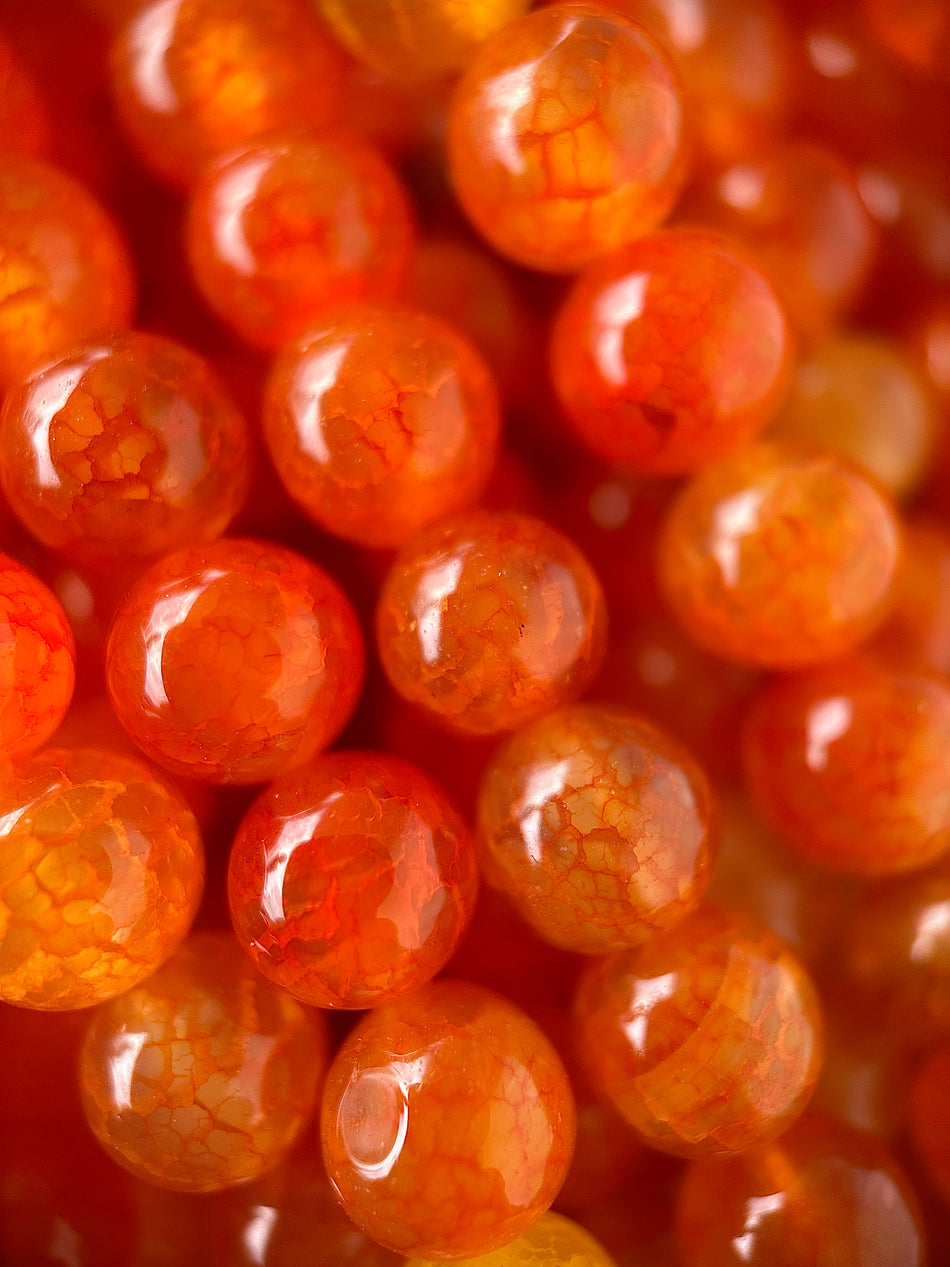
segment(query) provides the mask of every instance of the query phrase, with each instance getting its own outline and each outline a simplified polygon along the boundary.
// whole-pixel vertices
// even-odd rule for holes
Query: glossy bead
[[[524,12],[530,0],[413,0],[408,4],[395,0],[316,0],[317,6],[337,38],[352,54],[384,76],[408,83],[425,83],[458,73],[465,68],[482,42]]]
[[[176,184],[191,184],[208,162],[230,148],[284,127],[322,126],[334,120],[341,106],[342,80],[341,58],[305,0],[244,0],[236,6],[228,0],[147,0],[132,12],[112,51],[112,88],[120,120],[145,161],[159,176]]]
[[[524,1232],[552,1202],[567,1170],[573,1146],[575,1115],[569,1081],[556,1053],[539,1028],[507,1000],[479,986],[444,980],[368,1014],[345,1040],[328,1073],[321,1114],[323,1149],[329,1175],[350,1217],[375,1240],[399,1253],[425,1258],[471,1258],[500,1248]]]
[[[684,1267],[837,1267],[847,1263],[862,1267],[922,1267],[927,1258],[925,1232],[911,1185],[888,1150],[875,1138],[819,1115],[805,1115],[783,1138],[736,1157],[699,1159],[688,1167],[676,1209],[677,1239]]]
[[[375,1007],[428,982],[451,956],[473,912],[478,885],[474,847],[465,825],[445,795],[421,770],[394,756],[371,753],[334,753],[322,757],[272,785],[250,808],[237,833],[229,862],[228,889],[232,919],[239,940],[265,976],[303,1002],[325,1008]]]
[[[780,680],[763,689],[749,714],[743,742],[747,783],[752,798],[780,834],[802,855],[824,866],[860,875],[886,875],[926,865],[950,848],[950,802],[946,774],[950,751],[950,687],[941,677],[921,671],[890,668],[869,658],[858,657]]]
[[[106,665],[110,698],[123,726],[146,753],[176,774],[221,783],[261,783],[301,763],[329,744],[348,719],[360,690],[363,661],[362,639],[355,615],[342,590],[324,571],[299,555],[270,543],[233,539],[185,549],[161,559],[140,577],[117,613],[109,638]]]
[[[137,761],[117,753],[89,749],[48,749],[0,779],[2,866],[0,870],[0,999],[22,1006],[54,1010],[84,1007],[112,998],[147,977],[174,952],[187,933],[201,898],[204,864],[198,827],[186,803]]]
[[[91,1129],[113,1158],[135,1175],[161,1187],[190,1192],[214,1192],[266,1172],[288,1152],[312,1112],[326,1058],[326,1039],[320,1018],[263,981],[229,936],[202,934],[190,940],[167,964],[143,983],[107,1003],[94,1014],[80,1056],[80,1080],[84,1109]]]
[[[498,400],[488,367],[468,341],[438,320],[411,308],[361,305],[333,311],[277,356],[264,396],[264,429],[271,456],[287,490],[308,516],[329,532],[369,546],[400,546],[432,521],[475,502],[494,464],[499,428]]]
[[[479,806],[479,830],[489,882],[500,888],[541,936],[569,950],[595,954],[639,945],[659,931],[674,926],[699,904],[708,883],[717,827],[715,806],[707,778],[685,748],[645,719],[615,706],[575,705],[539,719],[509,739],[490,764],[482,785]]]
[[[273,137],[225,154],[197,183],[189,207],[187,225],[188,256],[194,279],[212,310],[246,342],[273,350],[297,336],[330,307],[350,301],[392,298],[400,284],[412,241],[412,214],[406,193],[395,173],[377,152],[359,141],[341,135],[316,139],[302,133]]]
[[[863,335],[841,335],[818,346],[800,361],[788,396],[772,434],[790,442],[820,446],[849,459],[865,469],[892,495],[899,498],[912,492],[927,472],[939,429],[935,403],[921,377],[897,345],[878,337]]]
[[[936,519],[915,516],[904,524],[901,564],[895,579],[893,599],[888,619],[874,640],[874,648],[888,658],[900,662],[915,664],[946,674],[950,672],[950,532]]]
[[[73,635],[61,606],[49,589],[31,572],[10,557],[0,554],[0,753],[12,758],[21,758],[41,747],[54,733],[64,718],[72,696],[75,678],[75,656]]]
[[[0,480],[9,503],[32,533],[47,545],[87,563],[129,564],[220,535],[244,501],[250,457],[246,426],[208,364],[183,346],[153,334],[123,333],[91,340],[33,373],[7,394],[0,419]]]
[[[128,326],[134,305],[134,282],[128,250],[114,222],[90,193],[71,177],[43,163],[8,153],[0,155],[0,313],[0,391],[70,344],[101,329]]]
[[[923,1060],[912,1081],[909,1112],[909,1122],[911,1138],[918,1161],[927,1179],[946,1202],[950,1203],[950,1087],[950,1047],[942,1046],[932,1052]]]
[[[670,56],[681,75],[689,118],[702,161],[723,163],[745,155],[774,140],[790,112],[793,57],[784,10],[770,0],[691,0],[687,8],[678,0],[601,0],[607,7],[646,29]]]
[[[686,178],[682,98],[678,78],[657,44],[640,28],[591,4],[561,4],[535,10],[505,27],[478,51],[458,86],[450,109],[448,146],[452,180],[462,206],[480,233],[500,252],[530,267],[556,272],[572,272],[599,255],[656,228],[671,210]]]
[[[818,1076],[821,1058],[821,1016],[813,985],[796,958],[772,932],[754,918],[713,906],[697,913],[673,930],[658,935],[642,947],[593,961],[580,981],[575,1007],[581,1050],[595,1083],[650,1146],[681,1156],[740,1151],[785,1129],[802,1110]]]
[[[854,648],[883,622],[900,555],[899,524],[890,502],[849,463],[819,451],[804,450],[764,440],[707,468],[686,485],[672,506],[658,542],[659,579],[674,613],[694,640],[713,653],[741,663],[789,669],[829,660]]]
[[[451,727],[474,735],[514,728],[577,696],[591,680],[603,655],[607,627],[603,593],[589,565],[569,540],[540,520],[509,513],[470,512],[437,524],[420,534],[398,556],[383,586],[377,613],[377,639],[384,670],[398,694],[429,711]]]
[[[717,174],[696,196],[689,210],[723,232],[736,236],[752,250],[776,288],[794,327],[811,337],[820,337],[833,329],[857,299],[874,261],[878,244],[876,228],[858,190],[853,171],[827,147],[796,141],[767,147],[761,156],[744,158]]]
[[[740,248],[705,230],[677,228],[644,238],[593,264],[583,275],[559,312],[551,347],[552,374],[557,393],[579,438],[602,458],[620,467],[648,475],[682,474],[703,466],[747,442],[759,432],[777,410],[788,384],[791,346],[787,323],[772,286]]]
[[[487,1254],[456,1261],[459,1267],[615,1267],[614,1260],[585,1228],[560,1214],[549,1212],[541,1215],[537,1222],[513,1242],[503,1248]],[[405,1267],[430,1267],[430,1262],[417,1257],[406,1261]]]

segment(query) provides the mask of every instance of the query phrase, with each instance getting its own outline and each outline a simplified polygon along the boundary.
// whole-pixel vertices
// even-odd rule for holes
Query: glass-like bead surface
[[[164,785],[141,763],[119,753],[86,749],[48,749],[0,778],[0,999],[26,1007],[53,1010],[87,1007],[120,994],[151,974],[176,950],[188,932],[201,896],[205,863],[197,823],[184,800]]]

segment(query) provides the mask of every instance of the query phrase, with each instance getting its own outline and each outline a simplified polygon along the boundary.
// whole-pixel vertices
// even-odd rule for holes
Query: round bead
[[[858,657],[780,680],[764,689],[749,712],[744,738],[746,777],[750,794],[779,833],[802,855],[825,866],[860,875],[886,875],[926,865],[950,848],[950,789],[946,778],[950,755],[950,688],[942,677],[915,670],[892,669],[869,658]]]
[[[145,161],[159,176],[176,184],[191,184],[208,161],[234,146],[285,127],[320,126],[332,121],[340,109],[342,90],[342,60],[305,0],[202,0],[143,0],[131,13],[112,51],[112,88],[120,120]]]
[[[460,202],[477,229],[498,251],[527,266],[557,272],[576,270],[595,257],[658,227],[671,209],[686,178],[681,91],[678,79],[665,55],[643,29],[591,4],[560,4],[538,9],[509,24],[479,50],[459,84],[450,108],[448,141],[451,176]]]
[[[443,980],[368,1014],[345,1040],[328,1074],[320,1120],[327,1170],[349,1216],[373,1239],[398,1253],[426,1258],[474,1257],[499,1248],[523,1233],[553,1201],[568,1169],[574,1141],[575,1111],[568,1078],[556,1053],[539,1028],[510,1002],[479,985]]]
[[[152,558],[186,544],[209,540],[222,533],[244,500],[250,456],[246,426],[206,361],[178,344],[150,333],[122,333],[94,339],[36,371],[7,394],[0,419],[0,480],[9,503],[30,531],[45,544],[87,563],[127,563]]]
[[[355,615],[344,593],[324,571],[297,554],[276,545],[248,540],[225,540],[172,553],[143,573],[117,612],[109,638],[106,661],[109,692],[118,717],[135,742],[153,759],[179,775],[223,783],[261,783],[303,762],[328,745],[349,718],[360,689],[363,665],[362,637]]]
[[[68,345],[100,329],[120,328],[129,324],[134,306],[134,281],[129,253],[114,221],[86,189],[71,177],[43,163],[6,152],[0,156],[0,256],[4,260],[0,310],[0,392]]]
[[[700,468],[752,439],[774,415],[788,386],[791,337],[774,289],[743,251],[716,234],[680,227],[644,238],[594,263],[578,282],[561,309],[553,333],[551,364],[555,390],[581,440],[611,464],[648,475],[682,474]]]
[[[829,660],[854,648],[883,621],[900,556],[899,525],[889,501],[851,465],[831,455],[764,440],[698,473],[676,498],[659,537],[659,578],[673,611],[694,640],[717,655],[742,663],[780,668],[795,668]]]
[[[462,732],[487,734],[519,726],[578,695],[590,681],[604,653],[606,616],[602,589],[585,559],[569,540],[543,522],[522,515],[476,511],[436,524],[416,537],[397,558],[382,588],[377,615],[378,646],[384,669],[397,692]]]
[[[785,1129],[804,1107],[817,1079],[821,1057],[821,1018],[815,990],[800,963],[774,934],[753,918],[713,906],[695,914],[671,931],[660,933],[640,949],[623,951],[593,962],[581,978],[575,1006],[582,1053],[596,1084],[650,1146],[681,1156],[740,1151]]]
[[[80,1059],[80,1083],[86,1117],[93,1132],[116,1161],[138,1177],[161,1187],[190,1192],[212,1192],[260,1175],[283,1159],[313,1111],[328,1044],[319,1017],[263,981],[229,937],[205,934],[194,937],[152,977],[97,1009],[87,1032]]]
[[[521,1236],[503,1248],[474,1259],[455,1260],[457,1267],[615,1267],[614,1260],[592,1235],[578,1224],[560,1214],[546,1212]],[[419,1258],[406,1260],[405,1267],[432,1267],[431,1263]]]
[[[863,1267],[922,1267],[926,1260],[925,1234],[912,1187],[886,1148],[872,1136],[820,1115],[806,1115],[777,1141],[735,1157],[702,1159],[690,1163],[680,1190],[676,1215],[677,1241],[683,1267],[833,1267],[849,1263]]]
[[[172,954],[188,932],[201,897],[204,863],[197,823],[183,800],[159,782],[143,764],[122,755],[94,749],[47,750],[0,777],[0,852],[0,1000],[32,1008],[55,1010],[85,1007],[116,996],[148,976]]]
[[[319,139],[296,134],[274,137],[228,153],[208,169],[193,191],[186,227],[188,256],[194,278],[210,307],[245,341],[272,350],[300,334],[327,309],[348,301],[392,298],[400,284],[413,237],[412,212],[401,182],[383,158],[361,142],[341,135]]]
[[[640,945],[658,931],[674,926],[699,904],[708,883],[716,830],[713,796],[705,775],[679,743],[645,720],[616,706],[576,705],[539,719],[509,739],[488,768],[479,799],[479,827],[489,881],[509,897],[522,915],[543,938],[572,951],[599,953]]]
[[[383,76],[414,84],[436,81],[464,70],[481,42],[523,13],[530,0],[413,0],[408,4],[400,0],[315,0],[334,34],[351,53]]]
[[[429,981],[453,953],[473,913],[477,888],[475,849],[464,823],[443,793],[421,770],[394,756],[370,753],[337,753],[324,756],[272,785],[249,810],[236,834],[229,865],[228,889],[232,920],[239,940],[265,976],[303,1002],[325,1008],[363,1008],[376,1006]]]
[[[72,697],[75,678],[75,656],[73,635],[62,607],[48,588],[31,572],[11,558],[0,553],[0,753],[12,758],[24,757],[43,745],[56,731],[64,717]]]
[[[264,398],[264,432],[275,466],[289,493],[314,521],[331,533],[370,546],[400,546],[432,521],[474,503],[494,463],[499,427],[498,399],[487,366],[469,342],[439,320],[409,308],[366,305],[338,310],[310,328],[303,338],[283,350],[274,364]]]

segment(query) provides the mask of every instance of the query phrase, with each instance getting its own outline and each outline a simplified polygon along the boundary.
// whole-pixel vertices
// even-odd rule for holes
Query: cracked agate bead
[[[884,621],[900,559],[900,530],[896,513],[887,498],[852,465],[830,454],[763,440],[703,470],[680,491],[657,538],[659,582],[676,617],[697,644],[729,661],[790,670],[830,660],[851,651]]]
[[[309,517],[329,532],[368,546],[399,546],[433,521],[475,502],[495,460],[499,426],[498,399],[489,369],[474,347],[447,324],[409,307],[360,305],[336,311],[313,325],[301,339],[285,348],[276,359],[264,396],[264,432],[276,469],[289,493]]]
[[[606,615],[603,591],[587,561],[567,538],[544,522],[521,514],[474,511],[437,523],[414,538],[400,553],[384,583],[377,611],[377,639],[384,670],[398,693],[453,728],[469,734],[489,734],[517,727],[578,695],[590,681],[602,661],[606,636]]]
[[[686,178],[682,95],[678,78],[665,54],[642,28],[592,4],[560,4],[535,10],[507,26],[483,45],[460,80],[450,108],[448,143],[451,175],[459,201],[477,229],[498,251],[527,266],[555,272],[572,272],[609,250],[657,228],[674,205]]]
[[[584,1228],[561,1214],[548,1212],[541,1215],[537,1222],[513,1242],[503,1248],[488,1254],[462,1260],[454,1260],[458,1267],[615,1267],[614,1260],[592,1235]],[[432,1263],[419,1258],[412,1258],[405,1263],[405,1267],[432,1267]]]
[[[35,371],[7,394],[0,417],[0,480],[10,505],[33,534],[45,544],[90,565],[152,559],[173,549],[219,536],[243,502],[248,477],[249,445],[245,424],[207,362],[183,346],[157,335],[129,332],[93,339]]]
[[[204,870],[203,853],[197,825],[186,803],[139,762],[121,754],[90,749],[49,749],[0,777],[0,1000],[29,1008],[56,1010],[86,1007],[118,995],[151,974],[173,953],[188,932],[200,901]]]
[[[724,908],[708,907],[638,949],[622,951],[592,962],[580,980],[574,1007],[581,1051],[594,1083],[650,1146],[682,1157],[739,1152],[786,1129],[805,1107],[820,1072],[822,1041],[821,1016],[816,992],[802,965],[778,937],[756,919]]]
[[[716,835],[716,816],[711,789],[703,772],[684,748],[648,721],[616,706],[577,705],[545,716],[514,735],[494,758],[483,780],[479,803],[479,828],[489,882],[501,889],[540,936],[566,949],[595,954],[639,945],[657,932],[675,925],[698,905],[707,887]]]
[[[768,423],[781,402],[789,381],[791,340],[785,316],[771,284],[743,250],[717,234],[693,228],[676,228],[646,237],[597,261],[584,273],[561,308],[552,334],[551,367],[556,391],[579,438],[605,460],[624,469],[652,476],[683,474],[697,469],[747,443]]]
[[[568,1169],[574,1140],[575,1110],[567,1075],[554,1049],[538,1027],[512,1004],[483,987],[444,979],[367,1015],[345,1040],[328,1074],[321,1115],[323,1150],[329,1174],[348,1214],[372,1239],[401,1254],[423,1258],[471,1258],[497,1250],[523,1233],[553,1201]]]
[[[375,753],[343,752],[325,755],[273,784],[248,811],[235,837],[228,870],[229,904],[237,937],[264,976],[303,1002],[325,1008],[375,1007],[428,982],[452,955],[471,917],[477,892],[477,868],[473,843],[459,815],[440,789],[420,770],[397,757]]]
[[[150,757],[178,775],[220,783],[261,783],[303,762],[328,745],[349,718],[359,693],[363,668],[362,636],[354,611],[342,590],[321,568],[283,547],[260,541],[227,539],[169,554],[141,575],[115,616],[106,652],[107,682],[114,709],[127,732]]]
[[[73,634],[61,605],[51,591],[31,572],[13,559],[0,553],[0,753],[14,759],[25,757],[40,747],[54,734],[65,716],[72,697],[75,679],[75,650]]]
[[[326,1059],[327,1041],[321,1018],[264,981],[228,935],[196,935],[152,977],[95,1011],[80,1055],[80,1085],[85,1113],[91,1129],[116,1162],[150,1184],[186,1192],[213,1192],[258,1176],[280,1163],[304,1128],[313,1109]]]

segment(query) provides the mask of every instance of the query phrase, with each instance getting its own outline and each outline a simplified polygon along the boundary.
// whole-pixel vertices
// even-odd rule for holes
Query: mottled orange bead
[[[244,501],[250,457],[246,426],[208,363],[185,347],[153,334],[124,333],[93,339],[37,370],[7,393],[0,418],[0,480],[9,503],[26,526],[43,543],[87,563],[129,564],[220,535]]]
[[[926,865],[950,848],[950,789],[946,776],[950,754],[950,687],[941,676],[911,669],[890,668],[869,658],[858,657],[780,680],[765,688],[751,708],[743,740],[747,782],[752,798],[781,835],[802,855],[825,866],[860,875],[884,875]]]
[[[361,305],[333,311],[278,355],[266,388],[263,409],[264,431],[273,461],[287,490],[308,516],[329,532],[369,546],[400,546],[434,520],[472,504],[480,493],[495,460],[499,426],[498,397],[487,366],[468,341],[439,320],[409,307]]]
[[[594,263],[577,283],[558,315],[551,346],[552,375],[557,393],[580,439],[603,458],[622,468],[650,475],[681,474],[703,466],[753,438],[773,416],[788,386],[791,346],[786,320],[773,288],[742,249],[705,230],[677,228],[647,237]]]
[[[791,669],[829,660],[854,648],[883,622],[900,556],[899,524],[888,499],[848,462],[820,451],[803,450],[774,441],[762,441],[701,471],[678,495],[662,528],[658,544],[659,579],[674,613],[694,640],[715,654],[741,663]]]
[[[680,744],[643,718],[613,705],[576,705],[539,719],[508,740],[486,771],[479,802],[479,835],[486,857],[486,878],[504,892],[541,936],[569,950],[595,954],[642,944],[658,931],[674,926],[699,904],[708,883],[717,827],[712,791],[702,770]]]
[[[75,678],[75,656],[73,635],[61,606],[49,589],[31,572],[11,558],[0,554],[0,753],[13,758],[29,755],[49,739],[63,720],[72,697]]]
[[[678,1244],[683,1267],[844,1267],[922,1267],[927,1260],[926,1237],[913,1188],[888,1150],[876,1138],[816,1114],[805,1116],[779,1140],[732,1158],[706,1158],[690,1163],[680,1192],[676,1215]]]
[[[537,1222],[513,1242],[503,1248],[487,1254],[456,1261],[459,1267],[615,1267],[614,1260],[585,1228],[562,1215],[549,1212],[541,1215]],[[429,1267],[431,1259],[413,1258],[406,1261],[405,1267]]]
[[[879,337],[863,335],[839,335],[814,348],[798,364],[788,396],[777,419],[772,434],[790,442],[820,446],[849,459],[865,469],[892,495],[900,498],[914,491],[928,471],[938,433],[937,407],[922,377],[897,345]]]
[[[234,146],[286,127],[321,126],[333,121],[342,105],[342,60],[306,0],[244,0],[237,6],[229,0],[148,0],[131,13],[112,50],[112,87],[119,118],[143,159],[159,176],[176,184],[191,184],[207,162]]]
[[[106,661],[109,692],[118,717],[135,742],[156,761],[179,775],[224,783],[261,783],[303,762],[329,744],[348,719],[361,687],[364,647],[356,617],[344,593],[322,569],[283,547],[249,540],[225,540],[169,554],[141,576],[118,611],[109,638]]]
[[[479,45],[529,7],[530,0],[409,0],[316,0],[317,6],[337,38],[355,56],[381,74],[406,83],[426,83],[461,72],[471,60]]]
[[[97,1009],[86,1035],[80,1059],[80,1081],[85,1113],[92,1131],[117,1162],[140,1178],[162,1187],[191,1192],[211,1192],[256,1177],[277,1164],[293,1145],[313,1109],[326,1059],[327,1040],[320,1017],[266,983],[248,962],[230,936],[203,934],[195,936],[151,978]]]
[[[818,1076],[821,1058],[821,1017],[815,989],[798,960],[768,928],[749,916],[714,907],[705,909],[641,947],[593,961],[580,981],[575,1007],[582,1053],[597,1085],[650,1146],[681,1156],[740,1151],[785,1129],[803,1108]]]
[[[204,866],[198,827],[186,803],[139,762],[118,753],[87,749],[49,749],[0,777],[0,999],[26,1007],[57,1010],[88,1006],[116,996],[148,976],[176,950],[190,927],[201,896]]]
[[[567,538],[540,520],[509,513],[469,512],[430,527],[402,550],[383,585],[377,613],[379,655],[391,683],[403,697],[433,713],[447,725],[467,733],[486,734],[514,728],[577,696],[589,682],[602,659],[606,634],[606,615],[602,590],[585,559]]]
[[[400,283],[413,239],[412,216],[408,198],[396,174],[374,149],[343,135],[316,139],[298,133],[270,138],[224,155],[197,184],[188,209],[187,252],[196,283],[214,312],[242,338],[257,346],[272,350],[300,334],[328,309],[343,302],[392,298]]]
[[[95,332],[129,325],[134,305],[134,283],[129,253],[116,225],[97,201],[73,178],[48,165],[9,153],[0,155],[0,391],[73,342]]]
[[[272,785],[251,807],[236,834],[229,863],[228,890],[232,920],[239,940],[265,976],[303,1002],[325,1008],[363,1008],[380,1005],[429,981],[452,955],[473,913],[477,889],[475,849],[466,827],[447,797],[423,772],[400,758],[383,754],[346,752],[326,755]]]
[[[451,175],[460,203],[478,230],[498,251],[527,266],[555,272],[571,272],[599,255],[656,228],[673,208],[686,176],[680,83],[665,54],[643,29],[591,4],[561,4],[536,10],[509,24],[478,51],[459,84],[450,109],[448,142]]]
[[[324,1156],[330,1176],[350,1217],[376,1241],[402,1254],[436,1259],[474,1257],[502,1247],[524,1232],[552,1202],[568,1168],[573,1147],[575,1114],[569,1081],[556,1052],[537,1026],[507,1000],[479,986],[442,980],[367,1015],[344,1042],[328,1073],[321,1115]]]

